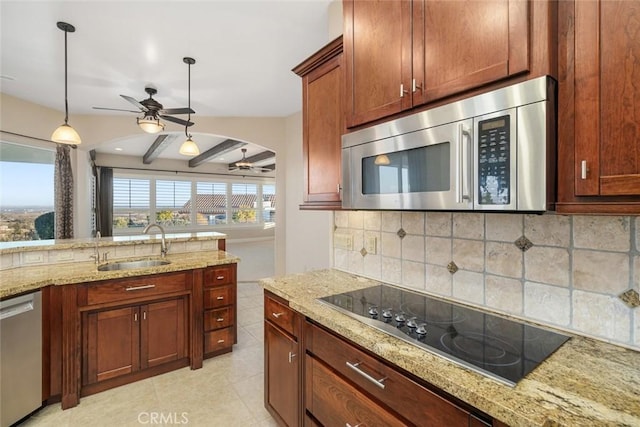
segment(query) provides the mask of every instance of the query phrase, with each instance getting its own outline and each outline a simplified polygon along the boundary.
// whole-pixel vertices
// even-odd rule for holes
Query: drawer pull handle
[[[215,299],[220,300],[224,300],[224,296],[219,296]]]
[[[216,342],[219,344],[221,344],[225,342],[225,340],[223,339],[221,339]]]
[[[353,426],[349,423],[346,423],[345,427],[361,427],[365,425],[361,423],[355,424],[357,425]]]
[[[219,280],[223,280],[224,278],[224,276],[217,276],[216,279]]]
[[[290,352],[288,354],[288,362],[292,364],[293,358],[297,356],[297,354]]]
[[[147,285],[145,285],[130,287],[128,287],[124,290],[127,291],[131,291],[147,289],[155,288],[155,284],[151,284]]]
[[[376,379],[358,367],[362,362],[351,363],[347,361],[346,364],[348,367],[357,373],[377,386],[382,389],[385,389],[384,381],[388,378],[384,377],[380,379]]]
[[[276,318],[277,319],[285,313],[281,312],[278,312],[280,313],[272,313],[272,316]]]
[[[217,322],[224,322],[225,319],[223,318],[217,318],[217,320],[216,318]]]

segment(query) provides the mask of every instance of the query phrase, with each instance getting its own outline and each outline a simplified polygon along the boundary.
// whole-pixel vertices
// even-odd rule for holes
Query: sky
[[[47,206],[54,206],[54,164],[49,164],[12,162],[0,161],[0,208],[16,207]]]

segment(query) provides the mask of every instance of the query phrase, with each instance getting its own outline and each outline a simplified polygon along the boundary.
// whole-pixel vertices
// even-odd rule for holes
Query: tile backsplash
[[[441,296],[640,350],[640,309],[637,304],[640,287],[640,217],[618,216],[564,216],[551,213],[545,215],[374,211],[337,211],[334,215],[333,263],[337,269]]]

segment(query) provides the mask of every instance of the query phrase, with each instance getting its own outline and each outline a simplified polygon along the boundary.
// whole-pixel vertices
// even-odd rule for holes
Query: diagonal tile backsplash
[[[618,216],[579,216],[478,213],[363,211],[338,211],[334,213],[335,234],[352,236],[353,246],[349,249],[334,243],[333,254],[334,268],[479,306],[640,350],[640,309],[628,303],[640,290],[640,217]]]

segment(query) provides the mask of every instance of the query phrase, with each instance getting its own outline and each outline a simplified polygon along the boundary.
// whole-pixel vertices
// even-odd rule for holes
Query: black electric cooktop
[[[509,385],[513,386],[570,338],[555,332],[434,298],[421,294],[386,285],[372,287],[326,297],[319,300],[361,321],[410,343]]]

